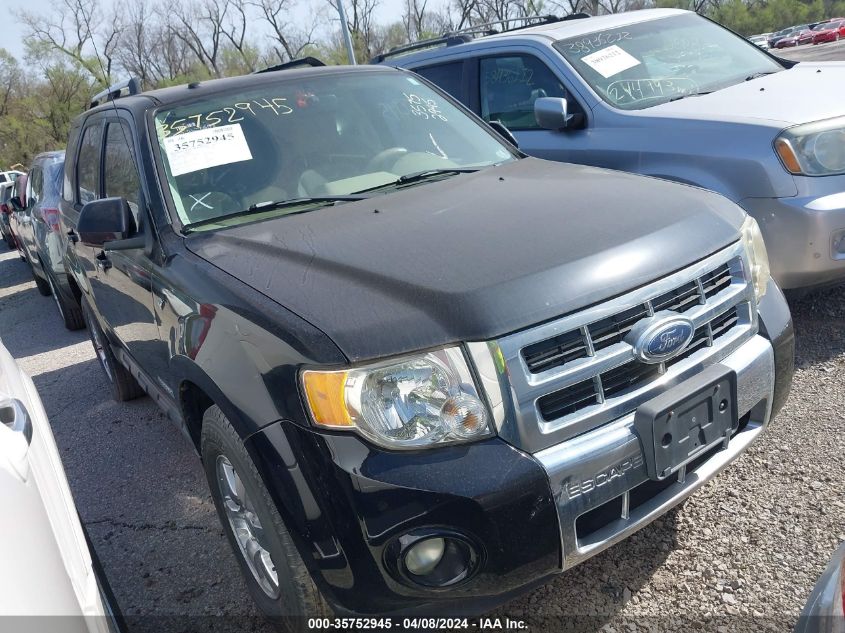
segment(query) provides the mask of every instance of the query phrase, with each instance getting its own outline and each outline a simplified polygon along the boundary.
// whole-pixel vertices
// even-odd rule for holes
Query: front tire
[[[82,312],[96,356],[110,384],[113,398],[118,402],[131,400],[141,396],[145,393],[131,373],[117,360],[108,343],[105,335],[98,324],[90,307],[83,299],[82,306]]]
[[[332,612],[315,585],[291,538],[273,501],[241,439],[219,407],[214,405],[204,413],[201,437],[201,451],[205,472],[219,517],[237,559],[249,591],[260,610],[283,630],[292,633],[307,631],[306,617],[332,617]]]

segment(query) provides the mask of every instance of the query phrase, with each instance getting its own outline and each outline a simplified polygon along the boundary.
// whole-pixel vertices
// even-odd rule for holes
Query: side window
[[[463,61],[458,61],[415,69],[415,72],[433,83],[457,99],[462,99],[463,69],[464,65]]]
[[[67,152],[63,168],[62,198],[67,202],[72,203],[74,198],[74,188],[72,183],[74,182],[73,173],[75,162],[70,152]],[[79,135],[79,126],[73,126],[70,132],[67,148],[77,147],[77,143]]]
[[[39,202],[41,198],[42,180],[42,171],[39,166],[35,166],[31,169],[27,184],[26,196],[27,202],[27,206],[31,208]]]
[[[99,197],[100,153],[102,130],[102,126],[99,122],[88,126],[84,129],[77,165],[77,172],[78,200],[82,205]]]
[[[138,230],[142,229],[138,213],[140,192],[140,179],[131,142],[132,137],[129,127],[121,121],[113,121],[108,124],[106,134],[104,180],[104,192],[106,197],[122,197],[126,199],[134,216]]]
[[[481,114],[486,121],[498,120],[512,130],[538,129],[534,114],[534,101],[541,97],[565,97],[566,93],[563,85],[545,64],[535,57],[527,55],[481,58],[479,75]]]

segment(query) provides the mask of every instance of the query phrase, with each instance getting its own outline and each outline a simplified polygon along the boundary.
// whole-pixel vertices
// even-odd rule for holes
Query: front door
[[[117,251],[94,249],[94,276],[97,282],[92,284],[96,307],[110,332],[142,367],[148,366],[147,357],[156,346],[158,335],[153,305],[152,286],[152,264],[144,247]],[[103,159],[101,163],[101,191],[103,197],[121,197],[127,200],[135,220],[134,229],[129,237],[143,236],[153,228],[148,225],[146,214],[141,212],[142,197],[131,127],[119,117],[109,117],[104,124]]]

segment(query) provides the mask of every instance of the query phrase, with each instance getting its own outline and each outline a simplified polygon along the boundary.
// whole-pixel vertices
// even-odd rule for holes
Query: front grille
[[[660,365],[642,363],[636,360],[632,360],[599,375],[600,382],[593,380],[587,380],[544,396],[538,400],[538,408],[544,420],[553,420],[575,412],[588,405],[602,402],[602,398],[607,399],[616,397],[634,390],[658,378],[670,367],[688,358],[704,347],[712,346],[738,322],[739,318],[737,307],[735,306],[703,326],[696,328],[693,338],[683,352]]]
[[[737,243],[699,263],[618,297],[495,341],[506,366],[510,389],[508,396],[515,412],[514,425],[502,429],[503,436],[531,452],[559,443],[631,412],[666,388],[688,378],[704,367],[721,360],[757,332],[756,306],[752,288],[746,277],[747,266],[742,245]],[[644,320],[664,311],[683,315],[693,323],[694,329],[690,344],[677,355],[661,363],[645,363],[635,353],[629,333]]]
[[[733,275],[726,263],[706,273],[699,278],[685,283],[627,310],[587,325],[584,330],[571,331],[547,340],[536,343],[524,348],[522,353],[526,365],[531,373],[540,373],[590,355],[587,340],[591,341],[594,353],[621,342],[638,321],[654,313],[668,310],[682,314],[694,306],[703,304],[731,285]]]

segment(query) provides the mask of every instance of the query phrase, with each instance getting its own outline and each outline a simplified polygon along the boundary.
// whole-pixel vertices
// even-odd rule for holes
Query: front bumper
[[[563,569],[568,569],[625,538],[685,499],[739,456],[762,432],[770,418],[775,372],[774,352],[768,340],[756,335],[721,362],[737,373],[738,409],[742,423],[726,448],[721,450],[721,440],[704,451],[710,457],[699,463],[693,462],[669,480],[654,483],[647,475],[639,438],[634,429],[634,414],[630,414],[610,424],[534,455],[548,473],[557,504],[563,551]]]
[[[738,381],[738,412],[747,416],[726,449],[708,455],[706,461],[688,466],[684,481],[671,481],[663,490],[651,491],[629,415],[530,456],[498,438],[434,450],[397,453],[380,449],[349,433],[322,433],[285,421],[265,427],[245,441],[305,562],[324,596],[339,613],[466,615],[482,613],[535,586],[631,534],[691,494],[745,450],[787,399],[793,368],[794,340],[788,307],[776,285],[771,281],[758,309],[760,332],[719,362],[736,370]],[[471,537],[482,553],[478,574],[459,585],[439,590],[408,586],[392,575],[384,561],[390,542],[412,530],[433,527],[458,531]],[[636,491],[628,495],[627,517],[612,515],[613,503],[628,490]],[[607,468],[619,471],[611,477]]]
[[[789,198],[750,198],[740,201],[740,205],[756,219],[764,236],[769,256],[772,275],[783,290],[816,287],[845,283],[845,192],[826,195],[812,195]]]

